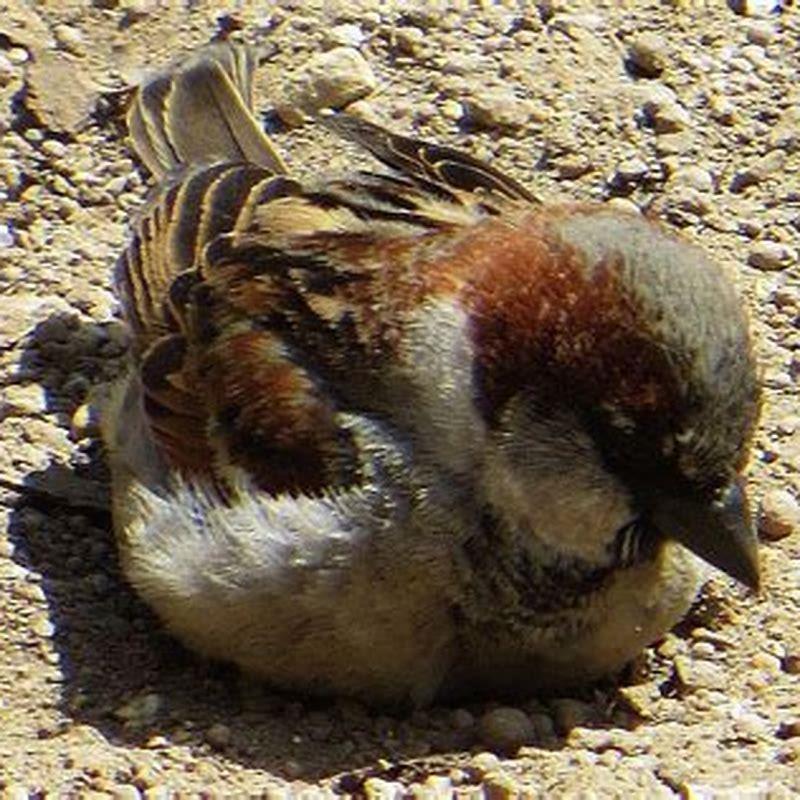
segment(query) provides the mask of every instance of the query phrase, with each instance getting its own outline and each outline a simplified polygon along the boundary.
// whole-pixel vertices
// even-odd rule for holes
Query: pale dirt
[[[348,703],[322,704],[276,695],[223,667],[204,663],[173,642],[120,579],[110,528],[104,461],[80,406],[93,388],[118,371],[126,340],[116,319],[109,276],[130,216],[145,192],[145,175],[126,150],[117,94],[149,69],[209,40],[219,29],[221,4],[56,0],[0,2],[0,616],[0,796],[157,797],[270,793],[311,797],[337,792],[378,797],[516,796],[787,797],[800,795],[800,537],[790,512],[800,490],[798,241],[800,237],[800,16],[793,7],[759,21],[736,13],[724,2],[526,3],[502,8],[444,4],[357,2],[231,3],[237,35],[272,53],[259,75],[259,106],[265,110],[311,54],[358,32],[338,25],[361,26],[361,50],[379,78],[379,88],[362,110],[402,131],[459,145],[509,171],[544,196],[604,200],[620,194],[680,227],[731,271],[750,307],[768,393],[751,465],[753,498],[778,490],[789,519],[768,527],[791,535],[763,545],[764,591],[756,598],[723,578],[714,580],[690,618],[618,679],[570,698],[539,698],[520,705],[536,729],[518,754],[489,753],[494,743],[479,724],[492,704],[430,710],[405,717],[380,716]],[[297,172],[344,167],[353,152],[310,127],[278,132],[275,138]],[[510,128],[468,131],[459,117],[461,102],[483,103],[498,90],[512,90],[524,103],[504,110]],[[624,66],[630,42],[645,30],[661,35],[655,80],[633,76]],[[672,88],[680,107],[667,109],[664,134],[644,122],[642,93],[651,83]],[[748,256],[765,239],[784,245],[787,262],[774,272],[748,266]],[[625,187],[610,180],[620,163],[642,161],[647,174]],[[733,178],[770,153],[749,187]]]

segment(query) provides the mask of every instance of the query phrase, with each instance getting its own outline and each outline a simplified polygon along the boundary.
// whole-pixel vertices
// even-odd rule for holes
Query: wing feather
[[[397,387],[380,384],[394,336],[384,317],[403,316],[402,303],[441,279],[436,274],[417,278],[402,266],[424,259],[442,237],[536,200],[529,192],[487,165],[456,150],[410,139],[342,115],[327,123],[339,133],[359,143],[396,172],[391,174],[364,173],[301,183],[290,177],[250,111],[250,54],[234,45],[216,45],[142,86],[128,116],[134,147],[159,180],[118,263],[116,284],[133,331],[143,404],[157,447],[170,465],[193,475],[208,475],[220,486],[235,484],[243,471],[265,491],[314,494],[359,481],[360,462],[340,418],[354,409],[368,413],[396,401]],[[391,290],[398,280],[409,282],[398,294]]]
[[[530,203],[539,203],[537,197],[520,184],[482,161],[457,149],[398,135],[365,120],[344,114],[337,114],[324,118],[325,125],[341,136],[362,146],[380,161],[432,191],[443,187],[463,193],[501,197],[511,201]]]
[[[128,127],[135,150],[147,167],[160,180],[183,165],[225,160],[247,162],[277,174],[287,172],[283,160],[254,117],[252,110],[251,78],[255,57],[250,49],[240,45],[222,43],[204,48],[195,55],[148,80],[137,91],[128,113]]]

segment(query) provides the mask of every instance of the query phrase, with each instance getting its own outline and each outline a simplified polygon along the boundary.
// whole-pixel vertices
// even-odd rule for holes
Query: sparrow
[[[747,319],[730,281],[702,251],[652,220],[597,204],[547,204],[488,164],[454,149],[401,136],[340,112],[320,122],[373,155],[382,168],[339,176],[294,177],[254,116],[252,99],[253,54],[243,45],[221,43],[202,49],[142,83],[131,103],[127,120],[133,147],[155,184],[116,268],[116,289],[132,341],[130,364],[103,412],[103,435],[111,465],[114,524],[125,576],[175,636],[204,655],[234,663],[283,690],[326,696],[349,696],[380,707],[566,689],[614,673],[683,618],[712,567],[757,590],[758,558],[742,475],[759,412],[760,390]]]

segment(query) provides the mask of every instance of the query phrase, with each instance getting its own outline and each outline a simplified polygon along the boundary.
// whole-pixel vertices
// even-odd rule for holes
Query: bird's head
[[[644,218],[600,209],[567,208],[549,211],[523,221],[492,258],[505,264],[474,285],[472,302],[479,396],[497,444],[488,467],[491,500],[553,545],[560,544],[575,556],[598,557],[617,530],[634,521],[654,536],[677,540],[704,560],[754,589],[759,583],[756,544],[741,477],[759,412],[760,393],[746,316],[725,274],[698,249]]]

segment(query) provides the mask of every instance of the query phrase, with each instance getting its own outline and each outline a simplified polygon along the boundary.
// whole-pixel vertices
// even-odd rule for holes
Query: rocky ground
[[[800,795],[800,411],[796,397],[800,372],[800,13],[786,2],[560,2],[445,3],[312,0],[224,3],[134,0],[0,0],[0,575],[0,797],[72,796],[129,798],[266,793],[269,797],[349,795],[375,797],[790,797]],[[223,667],[201,662],[170,639],[120,579],[110,527],[105,469],[87,400],[120,366],[126,344],[110,285],[111,267],[146,188],[147,175],[126,150],[123,116],[126,91],[144,72],[216,36],[238,36],[264,48],[257,90],[265,121],[296,173],[343,168],[354,154],[301,119],[303,113],[332,103],[421,136],[461,146],[506,170],[547,198],[578,197],[648,210],[699,243],[729,270],[749,306],[763,367],[766,401],[750,467],[763,552],[764,590],[757,598],[722,578],[711,583],[689,618],[617,680],[569,697],[533,698],[513,709],[491,704],[426,710],[409,717],[380,716],[351,703],[320,704],[272,693]]]

